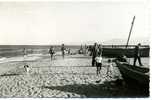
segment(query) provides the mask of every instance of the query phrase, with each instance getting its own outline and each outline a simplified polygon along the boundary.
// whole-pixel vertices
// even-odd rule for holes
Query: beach
[[[0,97],[69,97],[79,97],[83,98],[88,97],[138,97],[136,96],[141,97],[146,96],[140,92],[137,88],[135,89],[129,89],[126,87],[116,84],[115,80],[120,79],[122,79],[121,75],[117,67],[113,63],[112,73],[108,75],[106,74],[107,70],[107,64],[108,66],[107,60],[109,59],[105,58],[103,60],[103,66],[101,70],[101,74],[97,76],[96,73],[96,67],[92,67],[91,64],[91,58],[90,56],[82,55],[76,54],[78,55],[67,55],[64,59],[60,56],[56,56],[51,62],[50,57],[47,53],[46,55],[33,55],[33,57],[31,55],[26,58],[26,60],[15,61],[11,61],[6,63],[0,63],[0,69],[1,67],[0,76]],[[24,68],[24,64],[28,64],[30,66],[30,70],[29,74],[26,73]],[[32,58],[35,57],[35,59],[30,59],[30,57]]]
[[[0,2],[0,28],[0,84],[0,98],[149,98],[150,96],[150,27],[150,0],[143,0],[130,2],[119,1],[110,1],[106,2],[102,0],[98,0],[89,2],[84,1],[74,2],[63,2],[59,0],[58,2]]]

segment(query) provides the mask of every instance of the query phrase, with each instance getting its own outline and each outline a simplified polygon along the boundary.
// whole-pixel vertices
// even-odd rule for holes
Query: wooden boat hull
[[[130,83],[131,82],[132,83],[133,82],[142,86],[143,87],[149,87],[149,74],[146,74],[150,71],[149,70],[148,68],[145,68],[134,66],[127,64],[126,64],[123,62],[116,61],[116,64],[119,69],[121,73],[123,78],[124,78],[124,80]]]
[[[134,49],[132,48],[125,49],[123,48],[103,48],[103,56],[110,57],[117,57],[121,55],[126,55],[128,57],[134,57]],[[149,54],[150,48],[142,48],[141,51],[141,57],[149,57]]]

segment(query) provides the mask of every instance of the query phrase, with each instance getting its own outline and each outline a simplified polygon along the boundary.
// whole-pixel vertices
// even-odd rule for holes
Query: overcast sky
[[[59,44],[64,43],[68,44],[73,43],[79,43],[89,41],[104,41],[117,38],[125,38],[127,39],[131,25],[134,14],[136,17],[132,33],[131,38],[146,37],[150,37],[149,28],[149,10],[146,3],[140,2],[82,2],[0,2],[0,44],[8,44],[14,45],[19,44],[23,45],[28,44]]]

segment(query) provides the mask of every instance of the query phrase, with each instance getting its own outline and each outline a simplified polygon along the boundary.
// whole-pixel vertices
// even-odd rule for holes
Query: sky
[[[131,39],[146,37],[150,36],[149,28],[150,30],[149,23],[150,17],[149,10],[147,2],[137,2],[139,1],[133,2],[103,2],[2,2],[1,0],[0,5],[0,45],[38,45],[59,44],[63,43],[68,44],[76,44],[83,43],[89,41],[99,41],[101,42],[113,39],[122,38],[127,40],[133,16],[136,16],[131,36]]]

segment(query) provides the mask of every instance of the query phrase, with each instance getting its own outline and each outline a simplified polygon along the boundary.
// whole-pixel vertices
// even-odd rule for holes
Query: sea
[[[22,59],[24,55],[24,49],[25,47],[28,56],[31,56],[31,60],[32,59],[36,58],[35,59],[40,55],[44,55],[49,54],[49,51],[50,45],[5,45],[0,45],[0,63],[2,63],[12,61],[20,61],[25,59]],[[80,45],[68,45],[64,47],[71,49],[72,52],[72,50],[76,50],[80,49]],[[52,46],[53,46],[56,52],[59,52],[61,49],[61,45],[51,45]]]
[[[18,61],[25,60],[21,58],[23,58],[23,52],[24,48],[26,49],[27,53],[31,58],[29,59],[38,59],[40,55],[45,55],[49,53],[49,51],[50,45],[4,45],[0,45],[0,63],[8,62],[13,61]],[[64,47],[71,49],[71,51],[78,51],[80,49],[81,45],[67,45]],[[149,67],[150,65],[149,66],[150,58],[148,57],[143,57],[141,58],[143,65],[144,63],[145,67]],[[60,52],[61,45],[52,45],[50,46],[54,46],[54,48],[56,52]],[[131,63],[129,64],[133,64],[133,58],[128,58],[128,61]],[[137,64],[138,66],[138,61]]]
[[[50,46],[51,45],[0,45],[0,58],[3,57],[10,57],[19,56],[23,55],[23,49],[25,48],[28,54],[41,54],[39,53],[43,54],[47,54],[49,50]],[[78,45],[73,45],[75,46],[71,45],[67,45],[69,46],[64,46],[67,48],[74,49],[78,49],[81,47]],[[59,51],[61,47],[60,45],[53,45],[55,50],[55,51]]]

